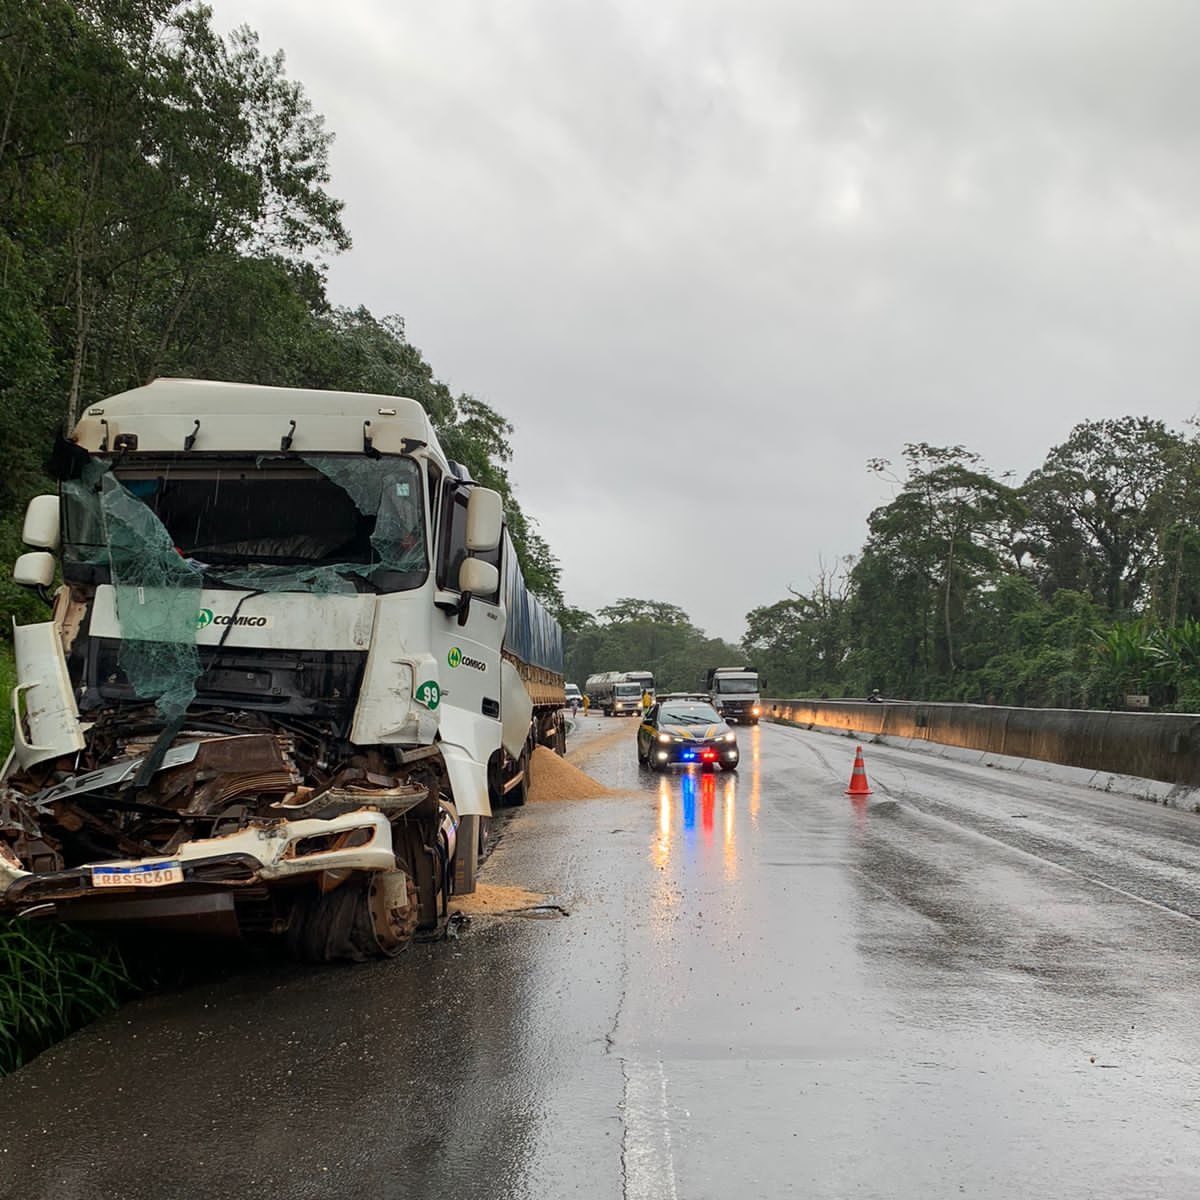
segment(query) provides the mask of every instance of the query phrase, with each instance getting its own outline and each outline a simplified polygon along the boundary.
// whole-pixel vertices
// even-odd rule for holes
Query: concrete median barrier
[[[1094,786],[1124,790],[1117,780],[1126,777],[1168,785],[1153,790],[1153,798],[1176,807],[1199,811],[1193,789],[1200,788],[1200,715],[1041,709],[896,701],[812,700],[770,699],[763,701],[766,718],[782,723],[891,741],[954,747],[1007,758],[1062,765],[1100,778]]]

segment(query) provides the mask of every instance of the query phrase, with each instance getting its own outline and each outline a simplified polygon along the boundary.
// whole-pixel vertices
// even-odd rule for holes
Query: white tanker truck
[[[492,805],[525,798],[531,749],[540,742],[562,752],[564,690],[560,628],[525,587],[496,492],[477,486],[442,451],[425,411],[410,398],[162,379],[91,406],[52,458],[60,493],[31,501],[14,577],[52,603],[51,620],[15,628],[14,748],[0,778],[0,912],[70,921],[129,922],[224,933],[275,932],[304,960],[354,959],[396,953],[415,936],[436,936],[445,924],[451,891],[471,891]]]

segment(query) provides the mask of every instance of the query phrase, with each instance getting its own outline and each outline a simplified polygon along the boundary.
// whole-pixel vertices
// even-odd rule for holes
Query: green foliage
[[[625,597],[599,611],[599,621],[576,610],[570,610],[564,630],[568,678],[582,685],[590,674],[613,670],[652,670],[659,691],[687,691],[703,687],[707,668],[743,662],[743,652],[719,639],[709,638],[693,624],[683,608],[662,602]]]
[[[350,245],[339,202],[327,192],[330,136],[299,85],[286,77],[282,55],[261,53],[255,33],[243,27],[225,40],[215,32],[207,6],[159,0],[40,0],[36,5],[0,0],[0,454],[0,552],[8,562],[20,551],[18,532],[27,498],[48,486],[40,469],[56,429],[69,422],[81,405],[163,375],[408,395],[425,406],[449,454],[504,497],[510,527],[529,585],[552,608],[563,604],[556,558],[517,499],[509,478],[511,425],[490,406],[470,395],[453,396],[405,335],[401,318],[328,305],[320,258]],[[0,582],[0,608],[36,620],[37,602],[5,580]]]
[[[849,638],[847,601],[849,578],[845,572],[853,563],[849,558],[832,570],[823,568],[808,594],[789,589],[792,596],[773,605],[757,608],[747,615],[747,631],[742,640],[742,648],[749,659],[756,663],[774,692],[781,695],[819,695],[839,690],[839,681],[849,654]]]
[[[896,498],[870,515],[867,542],[842,588],[831,589],[825,576],[810,596],[793,591],[791,597],[749,612],[746,651],[770,659],[775,678],[797,695],[824,691],[862,696],[874,686],[895,697],[1052,706],[1123,705],[1127,693],[1150,693],[1152,706],[1180,707],[1200,704],[1200,444],[1147,417],[1081,423],[1019,489],[998,480],[965,447],[905,446],[905,477],[892,477],[886,460],[873,460],[868,467],[897,483]]]
[[[56,431],[71,423],[80,406],[163,375],[408,395],[424,405],[450,455],[504,496],[510,529],[532,590],[553,606],[562,606],[558,563],[517,499],[509,478],[511,424],[475,396],[453,396],[405,335],[402,319],[328,304],[322,257],[350,246],[339,201],[327,191],[330,136],[299,85],[286,77],[282,55],[264,55],[248,28],[222,39],[205,4],[154,0],[0,0],[0,497],[0,560],[10,563],[22,550],[18,533],[28,498],[49,488],[42,467]],[[115,953],[68,930],[0,923],[0,1071],[114,1004],[129,980]],[[0,702],[0,744],[11,745],[8,699],[13,682],[10,615],[23,622],[47,618],[43,602],[11,583],[6,569],[0,576]]]
[[[1030,545],[1044,589],[1066,587],[1089,592],[1115,617],[1123,617],[1139,609],[1166,537],[1177,527],[1174,518],[1179,495],[1191,492],[1188,450],[1182,438],[1166,429],[1162,422],[1147,417],[1084,422],[1074,428],[1066,442],[1051,449],[1043,466],[1032,474],[1023,488],[1031,506]]]
[[[0,1074],[11,1071],[71,1031],[114,1009],[134,987],[117,949],[71,928],[0,919]]]
[[[1025,508],[1016,492],[987,473],[976,456],[960,446],[936,447],[921,443],[905,446],[907,472],[894,501],[870,514],[868,542],[852,571],[851,620],[859,635],[849,666],[864,692],[877,686],[893,694],[925,697],[955,688],[957,674],[972,665],[967,649],[976,635],[973,625],[977,599],[1004,573],[1013,525],[1021,520]],[[869,467],[883,474],[890,464],[875,459]]]
[[[0,763],[6,760],[12,745],[13,736],[10,697],[16,682],[15,662],[11,645],[0,641],[0,703],[3,707],[0,713]]]

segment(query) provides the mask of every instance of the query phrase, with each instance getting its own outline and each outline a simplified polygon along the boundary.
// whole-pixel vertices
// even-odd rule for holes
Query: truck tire
[[[375,958],[394,956],[411,943],[417,925],[418,901],[415,883],[405,871],[377,871],[366,877],[351,878],[331,892],[321,892],[314,886],[305,889],[296,897],[285,935],[288,950],[296,958],[307,963],[324,963],[340,961],[360,962]]]

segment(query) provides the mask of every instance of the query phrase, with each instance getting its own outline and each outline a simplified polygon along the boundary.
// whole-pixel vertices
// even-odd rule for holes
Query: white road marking
[[[625,1061],[624,1136],[625,1200],[678,1200],[667,1099],[667,1083],[663,1063],[644,1064]]]

